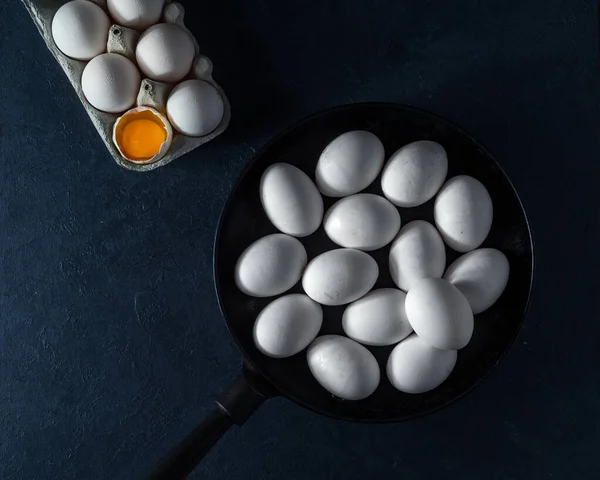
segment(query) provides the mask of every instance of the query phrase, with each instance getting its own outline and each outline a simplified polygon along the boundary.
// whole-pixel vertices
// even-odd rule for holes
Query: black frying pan
[[[389,104],[354,104],[321,112],[297,124],[266,146],[245,171],[226,204],[216,235],[214,257],[214,272],[217,295],[224,318],[245,359],[243,371],[233,385],[221,395],[212,414],[173,451],[149,478],[171,480],[185,477],[232,424],[241,425],[270,396],[283,396],[317,413],[340,419],[363,422],[391,422],[405,420],[429,413],[458,399],[470,390],[490,372],[514,342],[526,314],[532,286],[534,261],[532,239],[525,211],[511,182],[490,154],[471,137],[452,124],[431,114],[405,106]],[[455,369],[442,386],[423,394],[404,394],[393,388],[385,374],[386,361],[393,347],[369,347],[379,363],[382,372],[380,385],[372,396],[360,401],[346,401],[334,397],[318,384],[308,369],[305,351],[287,359],[272,359],[259,352],[253,342],[252,331],[255,318],[274,298],[252,298],[240,292],[234,284],[234,267],[242,251],[257,239],[277,231],[267,218],[262,208],[259,195],[259,180],[266,167],[277,162],[286,162],[297,166],[312,178],[320,153],[330,141],[344,132],[357,129],[372,131],[382,140],[388,157],[400,147],[415,140],[428,139],[439,142],[447,150],[449,161],[448,178],[460,174],[472,175],[487,187],[494,205],[494,218],[491,231],[483,246],[497,248],[507,256],[511,269],[507,289],[493,307],[475,317],[475,332],[469,345],[460,351]],[[322,227],[316,233],[300,240],[306,248],[310,260],[326,250],[338,248],[326,235]],[[320,334],[342,334],[341,317],[345,306],[335,307],[323,306],[324,318]],[[394,287],[387,265],[389,246],[370,253],[379,264],[380,275],[375,288]],[[399,208],[403,225],[414,219],[424,219],[433,223],[433,199],[422,206],[409,209]],[[379,178],[365,191],[382,195]],[[460,255],[446,247],[448,265]],[[336,199],[325,198],[326,210]],[[290,292],[303,292],[299,283]]]

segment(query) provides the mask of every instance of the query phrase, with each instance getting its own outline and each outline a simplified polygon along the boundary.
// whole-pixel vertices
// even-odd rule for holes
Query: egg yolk
[[[133,160],[140,160],[149,159],[156,155],[167,138],[167,133],[163,126],[150,119],[139,118],[141,119],[134,119],[125,125],[121,133],[119,144],[124,155]]]

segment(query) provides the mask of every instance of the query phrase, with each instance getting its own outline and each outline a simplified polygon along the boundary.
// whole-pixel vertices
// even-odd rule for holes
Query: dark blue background
[[[536,283],[530,312],[518,341],[494,373],[469,396],[437,414],[402,424],[372,426],[350,424],[319,417],[283,399],[270,400],[242,429],[232,429],[198,469],[194,478],[225,479],[357,479],[361,478],[436,479],[594,479],[600,475],[600,307],[597,275],[600,270],[600,81],[598,68],[597,7],[591,0],[459,1],[388,0],[292,1],[252,0],[186,1],[187,22],[215,66],[215,75],[233,102],[233,122],[225,135],[166,167],[144,175],[120,169],[109,156],[59,66],[54,61],[19,0],[3,0],[0,7],[0,479],[140,479],[158,457],[203,418],[217,393],[233,379],[242,360],[222,321],[213,290],[211,265],[212,242],[219,214],[235,179],[260,146],[287,125],[322,108],[357,101],[393,101],[429,109],[458,123],[493,151],[521,193],[533,226],[537,250]]]

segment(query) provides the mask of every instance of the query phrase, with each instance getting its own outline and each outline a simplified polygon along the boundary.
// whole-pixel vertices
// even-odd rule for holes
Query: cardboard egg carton
[[[200,54],[198,44],[192,35],[196,51],[196,55],[191,72],[182,81],[192,78],[201,79],[213,85],[221,95],[224,103],[224,115],[218,127],[208,135],[201,137],[190,137],[174,132],[174,138],[168,153],[161,159],[153,163],[136,163],[123,158],[113,143],[112,139],[114,122],[125,112],[117,114],[104,113],[91,106],[84,96],[81,86],[81,77],[87,62],[75,60],[66,56],[56,47],[52,35],[52,20],[57,10],[70,0],[22,0],[45,42],[47,46],[63,69],[69,79],[103,141],[116,162],[122,167],[136,171],[149,171],[165,165],[218,136],[226,129],[230,121],[231,111],[229,102],[222,89],[212,78],[212,63],[209,58]],[[163,83],[143,78],[135,106],[150,106],[164,114],[166,110],[166,103],[169,95],[176,83]],[[141,32],[114,24],[110,27],[107,52],[121,54],[135,62],[135,49]],[[176,24],[188,31],[184,24],[184,9],[180,4],[167,0],[161,22]],[[104,9],[108,13],[106,0],[90,0]]]

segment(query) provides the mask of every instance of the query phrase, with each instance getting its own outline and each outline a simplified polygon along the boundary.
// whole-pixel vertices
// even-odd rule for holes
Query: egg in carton
[[[192,68],[180,82],[158,81],[142,77],[140,88],[134,105],[116,113],[109,113],[94,107],[86,97],[82,83],[86,67],[90,64],[89,71],[93,70],[92,59],[96,64],[103,60],[96,56],[89,61],[77,60],[66,55],[58,47],[53,35],[52,26],[56,12],[70,1],[63,0],[22,0],[52,54],[65,72],[107,148],[117,163],[125,168],[136,171],[149,171],[169,163],[221,134],[227,127],[230,121],[231,113],[229,101],[221,88],[212,78],[213,65],[210,59],[200,53],[199,45],[194,37],[184,25],[184,8],[178,3],[167,0],[158,23],[177,25],[187,33],[193,42],[194,56]],[[199,132],[202,136],[195,136],[198,132],[188,131],[180,125],[170,125],[178,121],[174,118],[167,119],[167,103],[171,97],[174,110],[189,109],[182,115],[193,114],[185,103],[186,97],[175,93],[192,80],[200,80],[212,86],[222,101],[222,115],[215,128],[208,132]],[[160,149],[149,158],[134,160],[124,149],[117,146],[130,119],[151,118],[158,125],[163,127]],[[140,39],[144,34],[143,28],[135,29],[114,24],[109,26],[107,46],[103,53],[118,54],[129,59],[136,66],[136,48]],[[96,4],[108,15],[108,0],[85,0]],[[89,78],[93,81],[97,76],[90,73]],[[190,82],[197,86],[202,82]],[[150,139],[153,132],[148,133]]]

